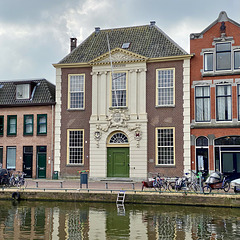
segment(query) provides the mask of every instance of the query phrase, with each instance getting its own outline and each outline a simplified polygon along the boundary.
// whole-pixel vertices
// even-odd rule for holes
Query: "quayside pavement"
[[[142,191],[142,182],[132,182],[98,181],[88,181],[88,189],[86,184],[82,184],[82,189],[80,186],[80,179],[69,180],[71,179],[52,180],[26,179],[27,183],[27,187],[15,188],[17,187],[9,188],[0,188],[0,199],[10,200],[14,198],[18,200],[31,200],[54,201],[69,201],[112,202],[112,203],[116,202],[119,191],[125,191],[126,195],[124,203],[143,204],[158,204],[199,206],[235,207],[240,209],[240,194],[235,194],[232,190],[228,193],[226,193],[222,190],[215,190],[210,194],[198,194],[191,192],[163,192],[155,191],[151,188],[146,188]]]

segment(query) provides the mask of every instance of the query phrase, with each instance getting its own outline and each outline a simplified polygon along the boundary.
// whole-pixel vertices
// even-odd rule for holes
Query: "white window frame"
[[[216,85],[215,93],[216,99],[216,121],[218,122],[222,122],[226,121],[227,122],[232,121],[232,113],[233,115],[232,106],[233,106],[232,99],[232,85],[230,84],[218,84],[220,85]],[[230,96],[230,101],[231,105],[228,109],[230,112],[231,110],[231,119],[227,120],[226,119],[220,120],[218,118],[219,113],[218,104],[218,100],[219,102],[218,98],[222,98],[221,97],[225,99],[225,102]],[[230,88],[231,95],[230,93],[230,95],[226,94],[228,95],[217,95],[217,88],[221,86],[229,86]]]
[[[240,50],[238,49],[239,50],[234,50],[233,53],[233,61],[234,67],[233,65],[234,70],[240,70],[240,66],[237,68],[235,68],[235,53],[237,53],[237,51],[240,55]]]
[[[111,95],[110,93],[111,99],[111,106],[112,108],[116,108],[127,107],[128,105],[128,90],[127,86],[128,82],[128,72],[124,71],[116,71],[115,73],[114,71],[112,75],[111,73]],[[121,86],[120,87],[117,81],[116,83],[116,78],[112,76],[114,75],[118,75],[122,76],[125,75],[125,87]],[[118,95],[118,92],[123,93],[125,93],[125,97],[124,102],[126,104],[123,104],[119,101],[120,99]],[[114,103],[114,99],[117,99],[116,103]]]
[[[164,68],[162,69],[156,69],[156,106],[159,107],[171,107],[175,106],[175,68]],[[166,73],[165,74],[165,75],[169,72],[171,72],[172,78],[170,83],[169,85],[169,82],[167,86],[159,86],[160,84],[159,85],[160,78],[159,80],[160,74],[159,76],[160,72]],[[164,104],[161,100],[160,95],[160,91],[165,92],[163,93],[168,93],[167,90],[171,90],[172,94],[170,95],[166,95],[165,98],[165,101]],[[170,97],[170,101],[166,99],[169,99]],[[164,82],[164,79],[163,80]]]
[[[201,86],[202,85],[198,86],[195,86],[195,122],[210,122],[211,120],[211,90],[210,86],[205,86],[207,85]],[[208,98],[209,100],[209,116],[210,116],[209,120],[205,120],[201,121],[197,119],[197,99],[205,99]],[[198,97],[196,93],[197,92],[197,88],[209,88],[209,96],[200,96]],[[203,104],[204,106],[202,107],[205,107],[204,103],[205,105],[204,101]]]
[[[85,108],[85,74],[69,74],[68,77],[68,109],[79,110],[84,110]],[[72,95],[80,96],[79,101],[76,98],[74,101],[74,96]],[[75,84],[73,83],[75,80]],[[80,79],[77,79],[78,78]],[[81,96],[82,95],[84,96]]]
[[[203,49],[201,55],[203,55],[203,69],[202,71],[204,76],[217,74],[228,73],[228,74],[235,73],[240,73],[240,68],[235,68],[235,52],[236,52],[240,51],[240,46],[233,46],[233,41],[226,41],[224,42],[219,41],[212,43],[216,46],[213,48]],[[221,44],[225,44],[223,43],[229,43],[231,44],[231,48],[230,53],[231,54],[230,58],[231,64],[230,69],[225,69],[227,70],[221,69],[217,70],[217,45]],[[213,69],[211,70],[209,70],[206,68],[205,57],[207,54],[212,54],[212,63]]]
[[[82,129],[68,129],[67,132],[67,165],[75,166],[76,165],[84,165],[84,130]],[[77,146],[70,146],[70,141],[71,141],[70,137],[71,132],[81,132],[82,139],[80,140],[82,144]],[[71,160],[71,149],[77,149],[81,150],[82,148],[82,153],[81,157],[78,162],[71,162],[74,160]]]
[[[160,128],[156,128],[155,136],[156,140],[156,166],[175,166],[175,127],[158,127]],[[163,144],[160,143],[159,138],[159,130],[163,130],[167,131],[171,130],[172,132],[173,139],[172,140],[170,145],[170,142],[166,142]],[[165,155],[166,157],[167,158],[163,160],[163,163],[160,163],[159,160],[160,157],[159,154],[161,148],[163,152],[161,153],[164,153],[164,148],[167,149],[167,148],[171,150],[166,152],[169,153],[170,153],[172,148],[172,152],[171,155]],[[167,159],[168,156],[172,157],[172,159]],[[167,141],[169,140],[166,136],[165,140]],[[168,162],[169,160],[170,162],[170,163]]]

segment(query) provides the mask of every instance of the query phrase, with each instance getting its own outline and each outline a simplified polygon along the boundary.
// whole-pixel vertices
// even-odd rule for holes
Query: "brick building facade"
[[[98,28],[84,41],[78,47],[76,38],[71,39],[71,52],[57,64],[53,64],[56,69],[56,116],[55,153],[54,170],[59,171],[61,176],[76,176],[80,170],[89,170],[91,179],[116,178],[128,178],[141,180],[146,178],[149,173],[159,173],[172,176],[181,175],[190,168],[190,60],[191,56],[182,49],[155,25],[152,21],[150,25],[102,30]]]
[[[0,163],[2,167],[8,169],[8,170],[25,172],[29,178],[51,178],[53,170],[54,144],[54,126],[55,104],[55,86],[44,79],[40,79],[38,80],[16,81],[10,81],[0,82]]]
[[[200,33],[190,34],[190,52],[195,55],[191,60],[191,141],[192,169],[197,171],[201,169],[205,170],[205,175],[217,170],[225,174],[234,177],[240,177],[240,133],[239,126],[240,116],[239,99],[240,89],[240,24],[230,19],[225,12],[221,12],[217,20],[215,21]]]

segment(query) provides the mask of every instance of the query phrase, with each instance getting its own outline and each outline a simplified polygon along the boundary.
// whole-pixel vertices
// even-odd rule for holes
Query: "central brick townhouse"
[[[55,153],[54,170],[60,172],[61,177],[77,176],[79,170],[89,170],[90,178],[95,179],[102,179],[108,177],[120,178],[143,179],[147,177],[148,173],[158,173],[171,176],[180,175],[190,169],[190,84],[190,55],[181,48],[160,29],[152,21],[149,25],[102,30],[98,28],[78,46],[75,38],[70,39],[71,52],[58,63],[53,65],[56,69],[56,104],[55,137]]]

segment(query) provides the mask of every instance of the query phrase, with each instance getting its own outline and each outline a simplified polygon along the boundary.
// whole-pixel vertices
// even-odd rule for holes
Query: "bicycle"
[[[186,175],[188,175],[188,173],[184,173],[186,174],[182,177],[181,178],[176,176],[175,179],[175,181],[169,183],[168,188],[168,189],[170,192],[174,191],[178,191],[182,190],[186,191],[190,190],[191,183],[190,178]]]
[[[199,185],[203,183],[202,182],[201,176],[202,174],[199,172],[197,175],[192,169],[191,172],[191,180],[190,189],[196,193],[200,192],[201,190],[201,185]],[[200,179],[201,179],[201,180],[198,180]],[[201,182],[200,182],[198,181],[201,181]]]
[[[8,181],[6,185],[8,187],[12,187],[16,186],[16,183],[14,174],[13,173],[8,177]]]
[[[153,187],[155,188],[155,191],[157,187],[161,192],[162,190],[162,188],[164,192],[165,191],[168,189],[167,181],[166,183],[166,178],[164,177],[160,177],[160,175],[158,174],[155,179],[153,183]]]
[[[26,189],[27,185],[27,183],[24,178],[24,176],[28,175],[22,172],[21,175],[19,171],[18,172],[18,173],[15,178],[16,186],[18,187],[22,187],[23,185]]]

